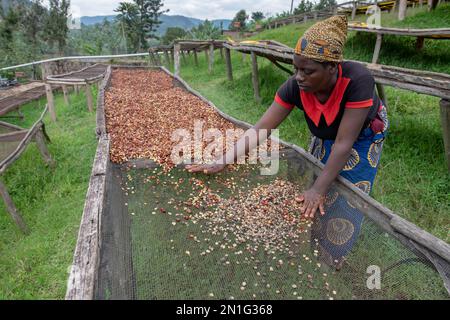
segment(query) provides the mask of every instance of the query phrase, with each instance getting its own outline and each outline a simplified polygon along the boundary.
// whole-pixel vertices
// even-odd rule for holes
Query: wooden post
[[[174,60],[175,61],[174,53],[174,49],[171,51],[170,52],[169,56],[171,60],[171,64],[173,65],[175,64]]]
[[[220,48],[220,53],[222,61],[224,59],[223,48]]]
[[[179,45],[178,43],[174,45],[174,63],[175,75],[178,76],[180,75],[180,43]]]
[[[93,112],[93,98],[91,90],[91,85],[87,84],[85,86],[85,90],[87,102],[89,112]]]
[[[214,44],[210,44],[210,53],[209,57],[210,55],[209,64],[209,73],[212,73],[213,72],[214,58]]]
[[[54,97],[51,85],[49,84],[45,84],[46,95],[47,97],[47,102],[49,109],[49,111],[52,121],[56,122],[56,115],[55,108]]]
[[[171,63],[169,55],[167,50],[164,50],[164,54],[167,65],[170,66]]]
[[[252,79],[254,90],[254,94],[255,98],[258,103],[261,103],[261,100],[259,86],[259,78],[258,71],[257,58],[256,54],[252,51],[251,53],[252,67]]]
[[[353,7],[352,12],[351,19],[354,20],[356,15],[357,3],[355,0],[353,3]]]
[[[197,51],[195,48],[193,51],[194,56],[195,66],[198,67],[198,58]]]
[[[303,22],[306,23],[308,19],[307,14],[305,14],[304,17]]]
[[[314,20],[317,20],[318,14],[315,10],[314,15]]]
[[[157,60],[156,58],[158,66],[161,66],[162,64],[161,57],[159,53],[160,52],[156,52],[156,54]]]
[[[377,34],[377,38],[374,51],[372,62],[374,64],[376,64],[378,60],[380,52],[382,40],[382,34],[378,33]]]
[[[77,95],[79,94],[79,86],[78,85],[74,85],[74,90]]]
[[[22,218],[20,214],[14,204],[4,184],[0,181],[0,193],[5,203],[7,211],[8,211],[14,221],[21,231],[25,234],[29,234],[29,230]]]
[[[423,6],[423,0],[419,0],[419,5],[421,9]]]
[[[445,157],[447,164],[449,172],[450,172],[450,100],[446,100],[442,99],[440,102],[441,115],[441,119],[443,134],[444,145]]]
[[[36,143],[39,150],[46,164],[53,168],[54,166],[55,168],[55,162],[52,158],[50,154],[46,145],[44,135],[42,131],[42,127],[36,132],[35,139]]]
[[[423,48],[424,44],[424,37],[417,37],[416,44],[416,50],[420,51]]]
[[[230,49],[226,48],[225,49],[225,57],[227,72],[228,80],[231,81],[233,80],[232,70],[231,55]]]
[[[385,107],[388,108],[388,104],[387,99],[385,92],[384,87],[382,84],[376,83],[376,86],[379,98],[383,101]]]
[[[400,0],[399,9],[398,20],[401,21],[405,19],[407,7],[407,0]]]
[[[68,90],[66,85],[62,85],[64,100],[64,101],[67,107],[68,106],[70,105],[69,95],[68,94]]]

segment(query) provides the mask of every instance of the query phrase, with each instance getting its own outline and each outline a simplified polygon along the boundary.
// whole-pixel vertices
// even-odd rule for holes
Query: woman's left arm
[[[321,214],[325,215],[324,206],[325,196],[330,186],[339,174],[346,164],[351,154],[352,148],[361,131],[369,112],[370,108],[353,109],[347,108],[344,112],[340,125],[336,139],[329,157],[323,171],[317,179],[312,187],[297,198],[297,202],[303,202],[301,210],[305,218],[313,218],[318,208]]]

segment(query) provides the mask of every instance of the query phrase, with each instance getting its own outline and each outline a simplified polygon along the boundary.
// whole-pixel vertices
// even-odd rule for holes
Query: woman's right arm
[[[206,174],[211,174],[219,172],[223,170],[227,164],[233,164],[240,157],[247,154],[252,150],[265,141],[270,135],[272,130],[277,128],[291,112],[292,108],[287,108],[274,101],[270,107],[256,124],[245,132],[243,136],[224,154],[211,164],[197,164],[186,166],[186,169],[190,172],[194,173],[198,172],[202,172]],[[254,134],[256,130],[256,135]]]

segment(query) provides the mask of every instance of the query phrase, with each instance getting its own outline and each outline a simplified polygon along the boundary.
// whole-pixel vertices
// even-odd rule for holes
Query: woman
[[[302,213],[305,218],[314,218],[317,210],[324,217],[319,225],[324,226],[321,230],[314,230],[320,241],[321,251],[327,254],[331,264],[340,264],[353,245],[361,227],[362,215],[349,204],[342,205],[343,198],[328,194],[330,186],[339,174],[353,183],[367,193],[371,190],[376,174],[385,134],[387,133],[388,123],[386,110],[375,91],[375,81],[370,72],[361,64],[353,62],[343,62],[343,50],[347,35],[347,16],[334,16],[311,26],[299,40],[296,47],[293,62],[296,73],[280,87],[271,106],[253,128],[257,130],[262,129],[276,129],[296,106],[303,112],[312,136],[310,152],[325,164],[324,169],[311,188],[297,198],[302,205]],[[206,165],[193,165],[186,168],[191,172],[217,173],[225,168],[224,163],[233,163],[236,158],[255,147],[259,141],[252,141],[246,146],[244,135],[231,150],[215,163]],[[332,209],[338,202],[339,208]],[[260,141],[267,137],[259,137]],[[327,215],[324,214],[327,205]]]

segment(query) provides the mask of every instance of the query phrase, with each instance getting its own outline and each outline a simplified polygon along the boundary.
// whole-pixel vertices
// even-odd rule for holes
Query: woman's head
[[[294,60],[294,66],[296,70],[296,79],[301,89],[305,91],[315,92],[326,88],[332,79],[336,77],[338,70],[338,64],[343,61],[343,50],[347,35],[347,16],[334,16],[330,18],[315,24],[307,30],[299,40],[295,49]]]

